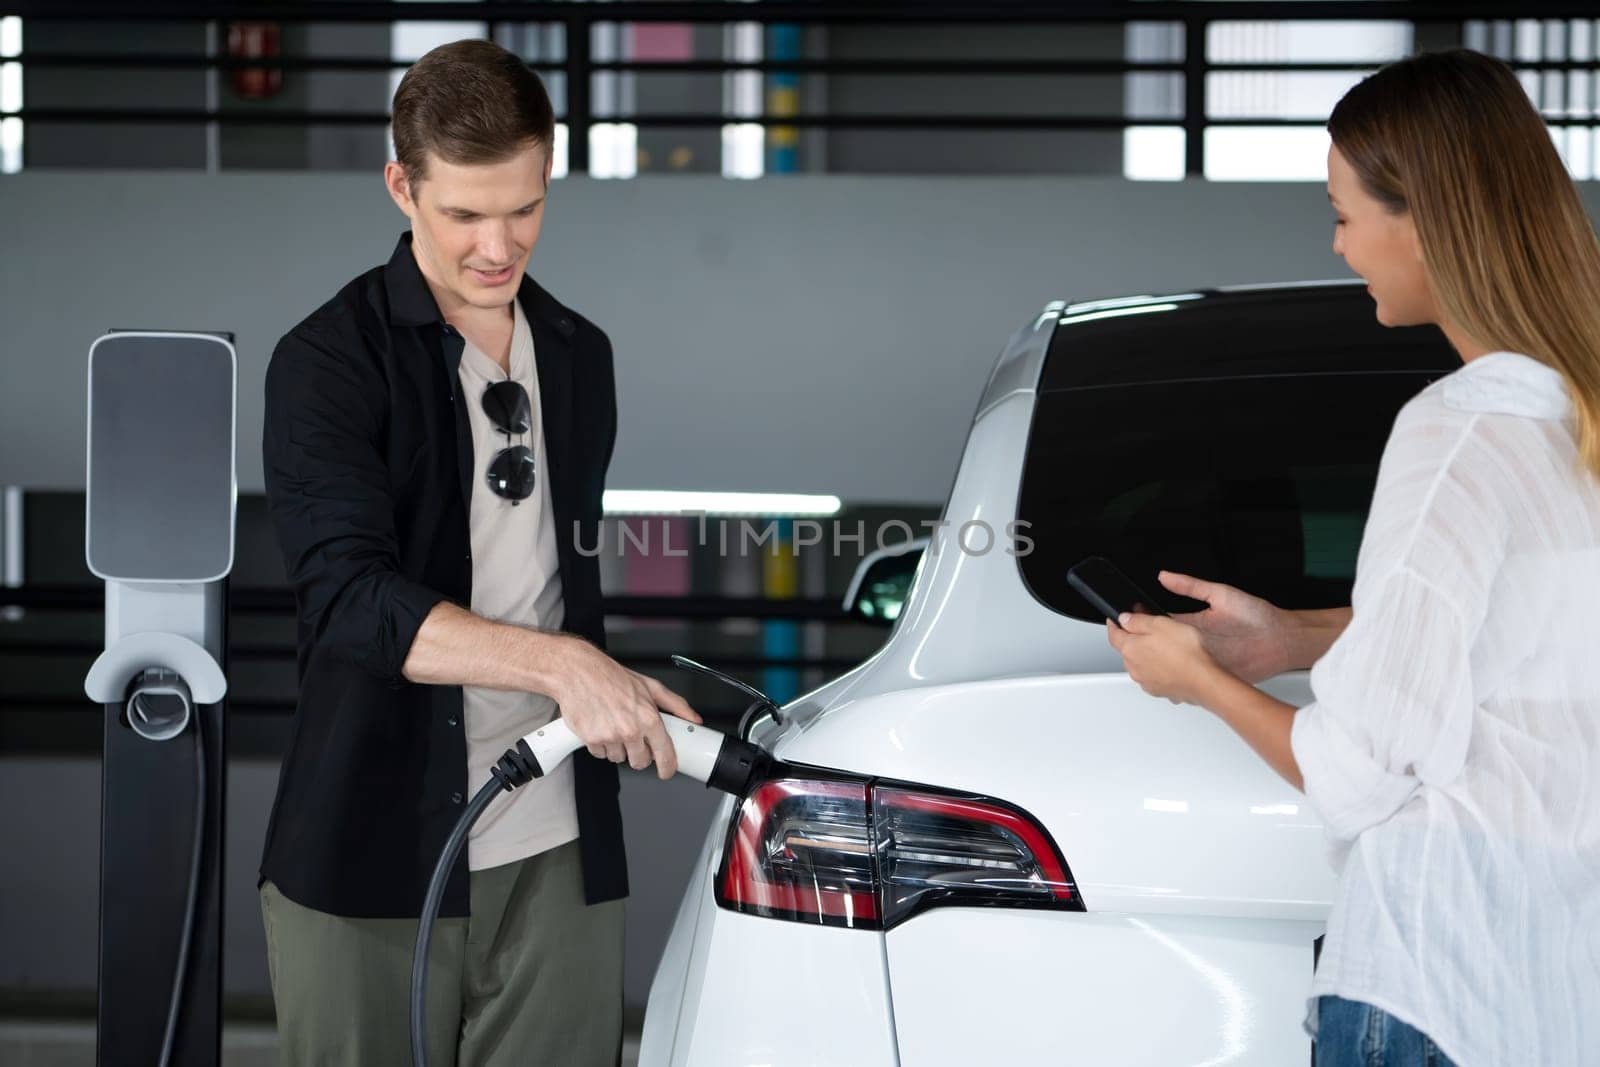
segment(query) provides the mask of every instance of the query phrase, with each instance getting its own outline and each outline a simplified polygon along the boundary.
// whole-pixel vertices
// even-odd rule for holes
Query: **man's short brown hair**
[[[467,39],[435,47],[410,67],[401,81],[393,100],[393,136],[396,158],[413,184],[427,179],[426,162],[430,153],[449,163],[459,165],[503,162],[536,143],[550,150],[554,137],[554,114],[550,99],[539,77],[516,55],[488,40]]]

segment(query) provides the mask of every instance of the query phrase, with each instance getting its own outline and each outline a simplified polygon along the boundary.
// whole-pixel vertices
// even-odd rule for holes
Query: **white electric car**
[[[851,595],[860,615],[895,619],[887,644],[863,665],[748,727],[777,760],[772,778],[717,809],[654,980],[642,1035],[641,1067],[1113,1064],[1306,1064],[1305,999],[1333,887],[1319,822],[1303,800],[1209,712],[1146,696],[1124,674],[1096,613],[1066,585],[1065,571],[1082,557],[1105,555],[1160,600],[1160,567],[1222,580],[1291,608],[1347,605],[1360,535],[1383,443],[1400,405],[1459,362],[1436,330],[1381,328],[1360,286],[1321,282],[1049,306],[1009,342],[984,388],[938,534],[925,549],[869,560]],[[1293,704],[1310,700],[1305,671],[1270,680],[1265,688]],[[895,589],[915,569],[902,610]],[[1167,595],[1169,610],[1196,608]]]

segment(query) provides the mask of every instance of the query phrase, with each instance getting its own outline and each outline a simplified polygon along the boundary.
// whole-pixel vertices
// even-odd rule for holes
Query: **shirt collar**
[[[397,326],[412,327],[443,322],[442,317],[431,290],[421,272],[412,249],[413,234],[409,230],[401,234],[384,274],[390,324]],[[572,316],[529,277],[524,273],[519,285],[517,303],[525,314],[545,320],[558,331],[562,337],[570,339],[576,331]]]
[[[443,321],[437,305],[412,251],[412,233],[408,230],[401,235],[385,271],[385,283],[388,299],[389,316],[391,324],[399,326],[418,326]]]
[[[1494,351],[1472,360],[1448,376],[1443,383],[1443,399],[1447,405],[1458,410],[1507,414],[1543,419],[1565,420],[1573,412],[1572,403],[1563,376],[1552,367],[1524,354],[1507,351]]]

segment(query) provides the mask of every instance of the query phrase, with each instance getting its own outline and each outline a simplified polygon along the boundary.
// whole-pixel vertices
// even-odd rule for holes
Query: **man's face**
[[[512,301],[540,233],[551,163],[548,148],[535,144],[502,163],[457,165],[429,156],[426,181],[408,184],[404,169],[396,162],[387,163],[384,179],[392,197],[411,221],[414,254],[446,317],[470,307],[488,310],[506,307]]]

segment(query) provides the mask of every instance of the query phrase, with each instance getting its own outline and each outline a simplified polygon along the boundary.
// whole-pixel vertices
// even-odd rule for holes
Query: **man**
[[[299,701],[265,845],[260,894],[285,1064],[395,1064],[408,1062],[409,975],[418,916],[429,876],[448,834],[504,749],[559,712],[589,748],[545,777],[495,801],[478,823],[448,884],[430,955],[429,1049],[432,1064],[615,1064],[620,1056],[623,860],[616,762],[672,776],[677,762],[657,709],[700,721],[677,694],[605,656],[597,560],[577,548],[594,544],[616,424],[611,346],[605,334],[523,274],[540,232],[551,167],[554,115],[541,83],[515,56],[487,41],[461,41],[435,49],[409,69],[394,98],[395,161],[385,166],[386,189],[411,223],[388,264],[359,276],[279,341],[267,373],[263,451],[268,502],[298,606]]]

